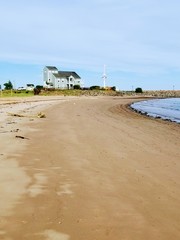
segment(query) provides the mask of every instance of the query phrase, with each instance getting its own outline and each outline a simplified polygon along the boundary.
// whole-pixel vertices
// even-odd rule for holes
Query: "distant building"
[[[26,88],[24,87],[18,87],[17,90],[26,90]]]
[[[43,72],[43,80],[44,82],[43,87],[46,88],[65,89],[73,89],[74,87],[74,85],[79,85],[81,88],[82,86],[82,81],[80,77],[76,72],[68,71],[58,71],[58,69],[56,67],[52,66],[45,66]]]
[[[34,84],[27,84],[26,86],[26,90],[29,91],[35,90],[34,89]]]

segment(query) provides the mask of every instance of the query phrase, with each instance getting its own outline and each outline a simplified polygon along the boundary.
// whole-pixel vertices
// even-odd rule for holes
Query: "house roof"
[[[80,77],[76,72],[66,71],[58,71],[58,74],[52,74],[56,77],[63,78],[67,78],[71,76],[72,76],[77,79],[80,79]]]
[[[50,70],[59,70],[54,66],[46,66],[46,68],[48,68]]]

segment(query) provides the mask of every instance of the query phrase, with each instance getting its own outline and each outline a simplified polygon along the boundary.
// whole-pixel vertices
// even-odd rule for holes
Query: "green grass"
[[[63,90],[57,89],[59,90],[42,90],[39,95],[42,96],[90,96],[107,95],[115,95],[116,93],[115,91],[109,90],[83,90],[75,89],[67,90]],[[0,92],[0,97],[30,97],[34,96],[34,91],[18,90],[4,90]]]
[[[9,90],[4,90],[0,92],[0,97],[30,97],[34,95],[33,91],[19,90],[11,90],[13,91]]]
[[[57,95],[62,96],[89,96],[106,95],[115,95],[116,93],[115,91],[109,90],[81,90],[77,89],[63,90],[57,89],[59,90],[48,90],[44,91],[46,90],[41,91],[40,95],[45,96],[52,96],[56,95],[57,97]]]

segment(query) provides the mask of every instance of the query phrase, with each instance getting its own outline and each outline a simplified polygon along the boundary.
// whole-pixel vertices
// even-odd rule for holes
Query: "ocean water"
[[[170,98],[166,99],[158,99],[143,101],[138,102],[131,104],[131,107],[136,110],[141,111],[139,112],[145,113],[149,116],[155,117],[159,117],[163,119],[170,120],[175,122],[180,123],[180,98]]]

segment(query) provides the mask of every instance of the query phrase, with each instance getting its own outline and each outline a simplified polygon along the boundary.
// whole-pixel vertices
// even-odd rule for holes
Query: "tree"
[[[13,89],[13,85],[10,80],[6,83],[5,84],[4,82],[5,90],[9,90]]]
[[[135,92],[138,93],[143,93],[142,88],[139,87],[135,89]]]

